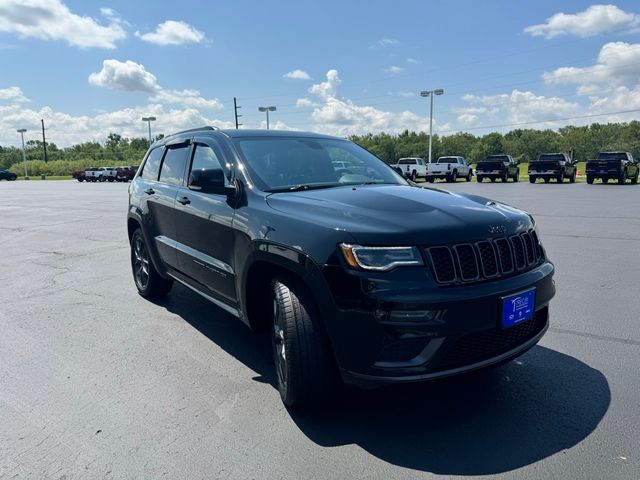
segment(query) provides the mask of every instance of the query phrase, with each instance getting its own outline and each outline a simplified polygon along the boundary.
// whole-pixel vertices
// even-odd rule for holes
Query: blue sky
[[[422,89],[445,88],[445,95],[435,98],[434,131],[445,135],[464,130],[479,134],[519,127],[541,128],[606,121],[626,121],[640,117],[640,112],[618,113],[640,109],[640,6],[637,1],[622,1],[609,5],[576,1],[458,1],[190,2],[73,1],[65,0],[0,0],[0,145],[17,145],[17,128],[28,128],[27,138],[36,138],[41,117],[46,120],[49,140],[63,146],[88,140],[103,140],[110,131],[127,136],[144,136],[147,130],[140,117],[155,114],[154,133],[166,133],[205,124],[227,127],[233,126],[233,97],[237,96],[245,128],[264,128],[264,116],[256,110],[260,105],[276,105],[270,126],[345,135],[384,131],[425,130],[428,124],[428,101],[417,94]]]

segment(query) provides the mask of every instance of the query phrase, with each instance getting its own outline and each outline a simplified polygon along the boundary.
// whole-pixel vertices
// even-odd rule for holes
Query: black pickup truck
[[[632,184],[637,184],[639,175],[639,167],[638,163],[629,152],[600,152],[597,159],[587,161],[586,166],[587,183],[592,185],[595,179],[600,178],[603,183],[607,183],[609,179],[617,180],[619,184],[624,184],[628,178]]]
[[[481,183],[486,178],[490,179],[492,183],[499,179],[503,182],[507,182],[510,178],[515,182],[519,182],[519,169],[518,164],[510,155],[500,154],[495,155],[488,155],[484,160],[480,160],[476,167],[476,172],[477,182]]]
[[[538,159],[530,162],[528,170],[529,178],[530,183],[535,183],[538,178],[544,179],[545,183],[549,183],[552,178],[559,183],[563,183],[564,179],[568,178],[570,183],[574,183],[576,178],[576,164],[568,154],[564,153],[546,153],[540,155]]]

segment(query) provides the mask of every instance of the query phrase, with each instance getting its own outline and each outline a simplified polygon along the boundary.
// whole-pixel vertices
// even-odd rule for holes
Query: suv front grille
[[[429,247],[425,250],[437,283],[443,285],[475,282],[504,277],[529,270],[539,264],[543,256],[541,247],[534,229],[521,234],[473,243],[467,243],[444,246]]]

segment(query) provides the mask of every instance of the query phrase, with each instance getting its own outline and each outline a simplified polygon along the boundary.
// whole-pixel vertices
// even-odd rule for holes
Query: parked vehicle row
[[[420,177],[432,183],[437,179],[444,179],[448,182],[455,182],[460,176],[470,181],[474,173],[471,167],[463,157],[455,156],[438,157],[436,162],[430,163],[418,157],[401,158],[392,167],[406,178],[415,181]],[[640,163],[628,152],[601,152],[596,159],[586,161],[586,179],[588,184],[593,184],[596,179],[601,179],[604,184],[613,179],[620,184],[628,182],[636,184],[640,176]],[[529,180],[533,185],[539,178],[547,184],[552,180],[563,184],[565,180],[574,183],[578,174],[577,163],[572,154],[562,153],[545,153],[528,163],[528,172]],[[487,155],[489,156],[477,163],[475,174],[479,183],[487,179],[494,183],[498,180],[504,183],[510,179],[518,183],[520,175],[519,163],[507,154]]]
[[[90,182],[102,182],[106,181],[113,182],[127,182],[133,179],[138,167],[134,166],[120,166],[118,167],[94,167],[84,170],[74,171],[71,176],[81,182],[85,181]]]

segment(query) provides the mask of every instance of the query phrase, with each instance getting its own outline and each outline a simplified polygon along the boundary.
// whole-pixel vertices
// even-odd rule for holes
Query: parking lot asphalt
[[[640,186],[568,184],[435,184],[439,187],[486,196],[534,213],[547,253],[556,265],[557,295],[551,306],[551,328],[539,345],[514,362],[485,373],[417,385],[348,393],[333,407],[317,413],[291,413],[284,408],[275,389],[268,343],[229,315],[178,285],[165,302],[151,303],[138,296],[131,278],[125,220],[127,204],[127,184],[82,184],[72,181],[0,182],[0,479],[148,478],[152,479],[271,478],[423,478],[485,476],[493,478],[599,478],[640,479]]]

